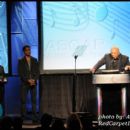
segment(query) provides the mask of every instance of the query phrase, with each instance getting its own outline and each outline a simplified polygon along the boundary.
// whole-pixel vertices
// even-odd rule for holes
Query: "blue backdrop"
[[[21,82],[18,75],[17,70],[18,59],[22,57],[23,55],[22,47],[26,44],[30,45],[31,47],[32,56],[38,58],[38,33],[37,14],[37,7],[36,2],[12,2],[11,11],[11,20],[11,61],[12,59],[11,63],[12,77],[10,77],[8,78],[8,82],[5,86],[5,104],[6,114],[19,114],[20,112],[20,87]],[[28,95],[27,106],[28,111],[32,110],[31,109],[30,99],[30,95]],[[37,87],[37,111],[39,108],[39,91],[38,93],[39,87]]]

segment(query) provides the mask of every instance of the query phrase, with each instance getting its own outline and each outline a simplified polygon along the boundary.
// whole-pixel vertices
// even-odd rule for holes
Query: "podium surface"
[[[130,74],[122,73],[115,73],[113,74],[109,73],[111,74],[107,73],[109,74],[99,73],[95,73],[97,74],[93,74],[92,83],[97,87],[97,91],[98,107],[98,116],[102,114],[102,90],[101,86],[104,85],[103,87],[105,87],[106,84],[108,88],[109,87],[108,85],[116,84],[114,85],[117,87],[119,87],[119,85],[122,85],[121,90],[121,102],[122,106],[121,107],[122,111],[121,109],[122,116],[126,116],[126,112],[127,114],[126,109],[126,84],[129,84],[130,82]]]
[[[121,73],[117,74],[103,74],[99,73],[101,74],[94,74],[93,77],[93,84],[126,84],[130,83],[130,74]]]

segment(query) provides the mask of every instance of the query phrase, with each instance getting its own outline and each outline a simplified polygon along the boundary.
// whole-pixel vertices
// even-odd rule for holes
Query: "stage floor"
[[[27,129],[25,128],[30,128],[28,129],[32,128],[36,128],[41,126],[41,124],[39,123],[34,123],[31,121],[24,121],[22,125],[22,128]]]

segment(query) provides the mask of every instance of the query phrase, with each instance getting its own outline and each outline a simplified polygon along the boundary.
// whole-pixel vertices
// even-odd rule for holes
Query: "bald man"
[[[104,114],[111,115],[109,114],[114,115],[115,113],[117,114],[121,114],[121,92],[120,88],[121,86],[116,87],[118,86],[114,84],[109,85],[105,84],[106,85],[101,85],[102,91],[102,100],[103,98],[102,105],[102,113]],[[120,70],[125,69],[125,68],[129,63],[129,58],[126,56],[121,54],[119,48],[117,47],[112,47],[110,51],[110,53],[104,55],[104,57],[100,59],[97,63],[91,70],[92,73],[94,73],[103,65],[105,65],[106,69],[109,70]]]
[[[127,69],[125,68],[128,64],[129,66],[129,60],[128,56],[122,55],[120,52],[119,48],[117,47],[112,47],[110,52],[109,54],[105,54],[103,58],[99,60],[95,66],[90,70],[93,74],[94,73],[102,66],[105,65],[106,69],[109,70],[118,70]]]

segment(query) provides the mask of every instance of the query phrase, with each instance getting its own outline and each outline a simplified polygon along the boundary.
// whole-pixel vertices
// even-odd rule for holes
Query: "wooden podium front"
[[[93,80],[92,78],[93,82],[92,80],[93,84],[97,87],[97,92],[98,108],[98,116],[102,114],[102,90],[100,86],[100,85],[104,85],[105,88],[105,85],[109,85],[113,84],[117,85],[117,87],[120,85],[124,86],[122,87],[121,88],[121,102],[122,106],[121,107],[122,111],[121,109],[122,116],[126,116],[127,113],[126,108],[126,87],[128,83],[129,85],[130,81],[130,74],[122,73],[114,74],[116,73],[112,74],[108,74],[98,73],[97,74],[93,74]]]

